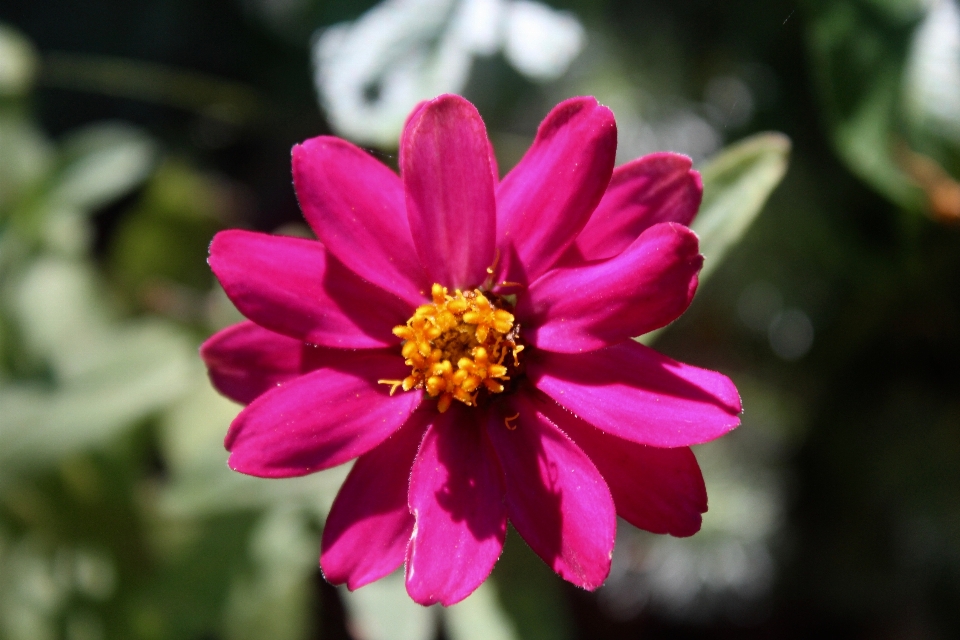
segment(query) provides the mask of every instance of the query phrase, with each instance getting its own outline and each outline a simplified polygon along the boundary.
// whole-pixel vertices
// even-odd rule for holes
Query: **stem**
[[[150,62],[98,55],[52,52],[43,57],[39,82],[48,87],[89,92],[162,104],[198,113],[231,125],[240,125],[255,119],[263,109],[262,101],[252,89],[242,84],[223,80],[203,74],[174,68]]]

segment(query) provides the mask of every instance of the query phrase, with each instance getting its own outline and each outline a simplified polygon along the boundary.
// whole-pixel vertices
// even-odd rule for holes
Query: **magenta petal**
[[[499,168],[494,147],[491,141],[487,140],[488,148],[488,155],[493,183],[495,189],[499,185],[500,179]]]
[[[506,263],[502,276],[507,280],[529,283],[551,267],[577,236],[600,201],[607,186],[613,169],[616,147],[616,126],[612,112],[588,96],[568,100],[555,107],[541,124],[533,144],[523,158],[501,183],[497,191],[497,224],[499,242],[505,242],[503,259]]]
[[[403,424],[421,400],[421,392],[407,392],[389,396],[389,386],[376,383],[378,379],[401,379],[410,372],[399,355],[391,351],[370,351],[353,352],[319,348],[313,363],[324,367],[293,380],[261,396],[240,413],[231,425],[225,440],[225,446],[231,453],[228,464],[235,470],[259,477],[287,477],[304,475],[343,463],[374,448]]]
[[[403,134],[400,155],[401,174],[406,191],[407,215],[419,255],[432,280],[452,288],[465,289],[480,286],[486,277],[486,268],[492,266],[494,255],[496,212],[493,173],[489,158],[490,147],[483,122],[475,107],[460,96],[443,95],[420,106],[410,119]]]
[[[249,321],[230,326],[211,336],[200,348],[200,354],[208,369],[209,376],[215,388],[224,395],[242,404],[248,404],[265,392],[304,373],[302,353],[304,349],[315,349],[301,341],[267,330]]]
[[[544,414],[541,404],[553,404],[551,400],[520,392],[508,400],[509,412],[517,416],[508,423],[503,419],[511,417],[491,412],[488,431],[503,469],[507,484],[506,503],[510,520],[518,532],[536,553],[561,577],[585,589],[593,590],[601,585],[609,573],[616,530],[616,511],[611,493],[600,473],[585,453]]]
[[[410,305],[391,294],[362,280],[331,256],[319,242],[300,238],[270,235],[239,230],[229,230],[218,233],[211,242],[209,263],[230,299],[245,316],[266,328],[305,342],[336,348],[375,348],[398,344],[399,340],[392,334],[392,328],[405,322],[411,311]]]
[[[628,248],[619,255],[608,260],[550,271],[530,286],[529,295],[521,297],[517,313],[522,326],[533,328],[524,336],[537,348],[567,353],[595,350],[664,326],[674,320],[686,310],[695,293],[703,257],[699,254],[697,237],[689,228],[675,223],[662,223],[648,229]]]
[[[351,270],[365,280],[395,294],[412,306],[420,305],[429,295],[430,282],[421,265],[414,246],[405,210],[403,185],[399,177],[368,153],[339,138],[322,136],[308,140],[293,148],[293,172],[296,191],[304,216],[326,248]]]
[[[528,374],[536,386],[564,407],[605,432],[637,443],[660,447],[678,447],[701,443],[717,438],[739,425],[740,398],[732,382],[722,374],[677,362],[629,339],[621,344],[583,354],[561,354],[544,351],[532,352],[528,358]]]
[[[667,151],[648,155],[618,167],[614,170],[608,187],[595,211],[577,238],[573,250],[579,252],[581,260],[594,260],[612,257],[624,250],[647,228],[660,222],[674,222],[688,226],[695,216],[702,199],[702,183],[699,173],[691,168],[691,160],[686,156]]]
[[[486,579],[501,552],[506,530],[506,511],[503,503],[504,481],[496,456],[479,420],[485,413],[455,403],[446,413],[439,414],[427,431],[413,467],[410,480],[409,506],[417,521],[407,550],[406,585],[410,597],[422,605],[437,603],[452,605],[468,596]]]
[[[349,589],[353,590],[387,575],[403,563],[407,546],[413,530],[414,519],[409,510],[407,499],[411,468],[429,420],[435,415],[433,411],[416,411],[402,427],[381,444],[358,459],[335,499],[323,529],[320,564],[326,579],[333,584],[346,583]]]
[[[695,456],[689,447],[659,448],[640,444],[619,438],[598,429],[578,418],[545,397],[539,406],[546,416],[572,439],[594,463],[609,487],[619,515],[632,525],[651,532],[682,537],[692,535],[700,529],[703,514],[707,509],[707,494],[702,474]]]

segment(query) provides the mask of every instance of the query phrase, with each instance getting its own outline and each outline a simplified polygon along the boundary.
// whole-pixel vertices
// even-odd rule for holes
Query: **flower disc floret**
[[[446,287],[434,283],[431,291],[433,303],[419,306],[405,325],[396,326],[392,333],[404,340],[401,351],[407,365],[411,367],[411,374],[402,380],[379,380],[381,384],[391,385],[391,394],[399,387],[406,391],[422,388],[430,397],[439,397],[438,410],[444,413],[455,399],[469,406],[476,406],[483,394],[501,394],[520,366],[519,354],[524,348],[519,341],[519,328],[512,313],[503,307],[508,304],[505,300],[477,289],[464,292],[457,290],[451,295]]]

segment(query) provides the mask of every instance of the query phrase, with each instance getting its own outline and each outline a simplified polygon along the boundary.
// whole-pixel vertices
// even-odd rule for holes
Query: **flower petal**
[[[493,175],[489,155],[490,147],[483,121],[473,105],[459,95],[443,95],[419,107],[408,123],[403,135],[400,156],[401,174],[406,191],[407,212],[414,241],[421,260],[432,280],[453,288],[468,289],[482,284],[493,261],[496,225],[496,209]]]
[[[267,391],[304,373],[303,349],[316,349],[300,341],[265,329],[252,322],[247,321],[225,328],[208,339],[200,346],[200,355],[206,364],[211,382],[220,393],[242,404],[248,404]]]
[[[686,156],[669,152],[661,152],[648,155],[615,168],[609,184],[601,201],[571,248],[583,260],[594,260],[612,257],[623,251],[647,228],[660,222],[674,222],[688,226],[695,216],[702,199],[702,181],[698,172],[692,169],[692,161]]]
[[[702,443],[719,437],[739,425],[740,398],[732,382],[724,375],[677,362],[631,340],[611,347],[583,354],[561,354],[534,350],[527,359],[529,375],[534,384],[561,405],[603,431],[630,441],[658,447],[676,447]]]
[[[694,295],[703,258],[698,252],[698,238],[689,228],[675,223],[662,223],[649,228],[627,249],[617,256],[608,260],[552,270],[531,285],[528,296],[521,296],[518,316],[523,327],[533,327],[524,337],[540,349],[569,353],[595,350],[667,325],[685,311]]]
[[[414,307],[422,303],[428,297],[431,283],[421,265],[414,246],[405,210],[403,185],[399,177],[368,153],[345,141],[334,137],[320,136],[294,146],[292,153],[294,184],[305,218],[324,245],[340,261],[363,279],[395,294]]]
[[[619,515],[632,525],[651,532],[682,537],[692,535],[701,529],[702,513],[707,511],[707,495],[704,480],[695,456],[689,447],[659,448],[640,444],[619,438],[596,428],[567,411],[549,399],[544,398],[539,410],[573,440],[594,463],[609,487]]]
[[[317,349],[317,355],[311,365],[323,367],[293,380],[262,395],[239,414],[231,425],[225,440],[225,446],[231,453],[229,464],[234,470],[259,477],[280,477],[301,476],[340,464],[373,449],[403,424],[421,400],[421,392],[407,392],[389,396],[389,387],[376,383],[380,379],[401,379],[410,372],[402,358],[392,351],[369,351],[353,352],[329,349]]]
[[[499,167],[493,144],[488,138],[487,142],[488,146],[488,155],[493,183],[495,192],[499,185],[500,179]]]
[[[613,170],[616,147],[616,126],[612,112],[589,96],[566,100],[553,109],[541,124],[533,144],[523,158],[499,185],[497,192],[497,218],[498,238],[507,245],[500,248],[504,251],[502,278],[525,284],[531,282],[553,265],[574,240],[603,196]]]
[[[530,547],[561,577],[585,589],[593,590],[601,585],[609,573],[616,530],[616,511],[611,493],[600,473],[585,453],[544,414],[541,404],[554,404],[549,399],[520,391],[507,401],[510,413],[517,414],[508,427],[503,415],[492,411],[487,427],[506,477],[507,488],[506,501],[509,519]]]
[[[209,263],[230,299],[244,315],[263,327],[302,341],[337,348],[375,348],[398,344],[399,340],[391,332],[393,327],[404,323],[411,313],[411,307],[395,296],[362,280],[331,256],[319,242],[300,238],[270,235],[239,230],[218,232],[211,243]]]
[[[404,123],[400,141],[400,147],[403,148],[409,144],[408,136],[414,132],[410,127],[411,121],[412,123],[422,108],[431,102],[431,100],[425,100],[418,103],[409,114]],[[491,141],[487,138],[488,154],[493,181],[495,186],[499,184],[500,178],[499,169],[494,147]]]
[[[503,503],[504,489],[503,477],[490,442],[478,419],[484,413],[455,404],[447,412],[440,414],[428,429],[413,467],[410,480],[409,506],[417,521],[407,550],[406,585],[410,597],[424,606],[438,602],[446,606],[459,602],[475,590],[488,576],[501,552],[506,530],[506,511]]]
[[[407,499],[410,471],[428,423],[435,414],[431,411],[415,411],[401,428],[378,446],[358,459],[336,497],[325,523],[322,536],[320,564],[326,579],[333,584],[346,583],[349,589],[353,590],[387,575],[403,563],[407,546],[413,530],[414,519],[409,510]]]

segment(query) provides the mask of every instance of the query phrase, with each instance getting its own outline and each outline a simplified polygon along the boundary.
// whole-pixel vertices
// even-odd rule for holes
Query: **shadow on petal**
[[[448,471],[446,481],[435,493],[437,504],[448,514],[451,521],[465,524],[475,539],[479,541],[494,537],[503,537],[503,528],[475,506],[488,500],[492,486],[503,485],[490,475],[496,457],[475,417],[476,410],[467,409],[459,412],[466,417],[461,424],[455,424],[452,428],[464,431],[458,438],[438,438],[436,454],[438,460]],[[488,457],[488,464],[477,464],[476,457]]]

